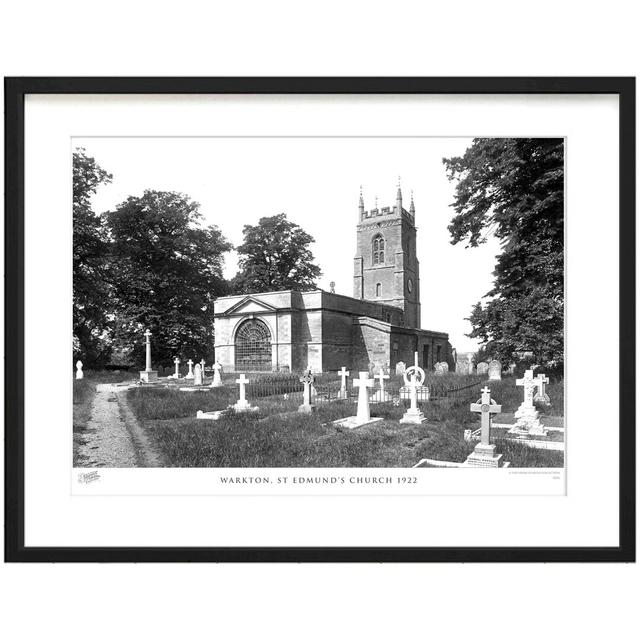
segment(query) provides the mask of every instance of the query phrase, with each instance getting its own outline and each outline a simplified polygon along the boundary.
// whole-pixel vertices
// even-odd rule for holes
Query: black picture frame
[[[636,511],[635,474],[635,266],[635,77],[616,77],[246,77],[5,77],[5,451],[5,561],[10,562],[635,562]],[[615,94],[619,97],[620,279],[620,361],[619,544],[614,547],[307,547],[169,547],[26,547],[24,537],[25,496],[24,489],[24,156],[24,103],[26,94],[231,94]]]

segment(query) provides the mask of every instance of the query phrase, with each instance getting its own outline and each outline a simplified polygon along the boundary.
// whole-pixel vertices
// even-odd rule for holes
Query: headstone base
[[[502,454],[495,454],[495,445],[488,445],[478,444],[473,451],[467,458],[463,466],[472,467],[503,467]]]
[[[218,411],[206,412],[199,410],[197,413],[197,419],[206,420],[219,420],[224,413],[224,411],[220,410]]]
[[[180,386],[179,391],[184,392],[208,392],[210,389],[210,387],[200,386],[193,386],[191,387],[181,387]]]
[[[257,406],[251,406],[250,403],[246,401],[242,404],[239,400],[237,403],[231,406],[235,411],[236,413],[257,412],[260,410]]]
[[[140,371],[140,380],[147,383],[154,382],[158,382],[158,372],[152,370],[150,371]]]
[[[380,417],[372,418],[363,421],[356,416],[349,416],[349,417],[333,421],[332,424],[338,427],[345,427],[343,428],[353,429],[372,424],[384,420]]]
[[[409,409],[402,417],[399,422],[402,424],[422,424],[427,420],[422,411],[419,410],[414,412]]]
[[[298,412],[301,413],[312,413],[317,409],[316,405],[303,405],[305,404],[298,406]]]
[[[547,430],[539,419],[539,412],[533,407],[523,403],[515,413],[514,415],[517,420],[515,424],[509,431],[510,434],[518,436],[526,436],[530,435],[543,436],[547,436]]]
[[[545,392],[544,396],[539,394],[535,396],[534,401],[534,405],[539,406],[546,408],[552,407],[551,406],[550,398]]]
[[[548,435],[548,429],[541,423],[537,422],[537,424],[525,423],[516,423],[508,432],[508,434],[524,437],[529,436],[535,436],[544,437]]]
[[[215,380],[211,383],[210,387],[215,388],[223,386],[221,381],[215,381]]]

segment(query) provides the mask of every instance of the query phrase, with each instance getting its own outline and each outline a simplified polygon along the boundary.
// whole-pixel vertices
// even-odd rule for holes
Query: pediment
[[[246,314],[270,312],[276,311],[276,307],[252,296],[247,296],[225,311],[223,315],[240,314]]]

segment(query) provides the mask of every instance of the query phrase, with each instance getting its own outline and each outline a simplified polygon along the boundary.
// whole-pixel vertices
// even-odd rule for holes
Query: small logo
[[[100,478],[98,471],[93,471],[89,472],[80,473],[78,477],[78,482],[81,483],[88,484],[95,481],[99,480]]]

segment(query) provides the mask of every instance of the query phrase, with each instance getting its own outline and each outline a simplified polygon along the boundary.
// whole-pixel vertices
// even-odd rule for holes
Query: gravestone
[[[476,368],[478,376],[479,375],[485,375],[488,373],[489,367],[489,363],[485,362],[481,362],[477,364],[477,368]]]
[[[404,400],[408,399],[411,400],[413,396],[414,392],[411,387],[407,382],[410,378],[419,377],[419,382],[415,391],[416,400],[420,402],[425,402],[429,400],[429,388],[423,385],[425,378],[425,371],[418,366],[418,354],[417,350],[414,354],[414,364],[406,369],[403,375],[404,379],[404,386],[400,388],[399,393],[400,399]]]
[[[536,409],[534,403],[534,397],[536,389],[540,390],[542,383],[540,378],[533,378],[533,370],[530,369],[525,371],[523,378],[516,380],[516,386],[523,386],[524,400],[514,415],[517,420],[513,428],[509,430],[510,434],[525,436],[527,435],[546,436],[548,432],[539,419],[539,413]]]
[[[481,439],[472,452],[465,461],[464,466],[479,467],[498,467],[502,466],[502,454],[496,455],[495,450],[496,447],[490,441],[492,418],[494,414],[501,413],[501,406],[491,399],[491,391],[486,385],[482,390],[482,397],[475,403],[470,405],[470,410],[476,413],[480,413],[481,421]]]
[[[303,404],[298,407],[298,412],[305,413],[311,413],[316,409],[316,405],[312,404],[312,391],[315,380],[313,373],[309,370],[300,377],[300,382],[304,383],[303,396]]]
[[[200,364],[196,364],[195,366],[194,373],[194,386],[202,386],[203,382],[202,369]]]
[[[174,358],[175,370],[175,374],[174,372],[173,377],[174,379],[178,379],[180,378],[179,367],[181,360],[177,357]]]
[[[188,372],[185,377],[185,379],[192,379],[194,378],[193,367],[193,362],[190,358],[187,362],[188,368]]]
[[[437,362],[434,367],[436,375],[443,375],[449,372],[449,366],[447,362],[441,361],[443,362]]]
[[[426,421],[423,413],[418,407],[418,389],[426,389],[428,398],[428,388],[422,386],[425,379],[425,372],[416,363],[405,371],[404,378],[404,388],[409,388],[410,400],[410,407],[401,418],[400,423],[405,424],[421,424]]]
[[[456,367],[455,372],[460,375],[464,375],[468,374],[469,370],[468,366],[468,362],[459,360],[460,361],[456,361]]]
[[[76,370],[75,379],[83,379],[84,377],[83,368],[83,364],[79,359],[76,363]]]
[[[343,365],[338,374],[341,378],[341,385],[340,390],[338,395],[339,399],[347,399],[348,395],[346,384],[346,379],[350,374]]]
[[[253,412],[258,411],[258,407],[252,406],[250,404],[246,399],[246,392],[245,387],[249,382],[244,373],[239,375],[241,376],[235,381],[239,386],[239,398],[237,402],[233,405],[233,409],[238,413],[249,412]]]
[[[502,366],[500,362],[496,360],[491,360],[488,367],[489,380],[501,380],[502,378],[501,373],[502,375]]]
[[[205,360],[203,359],[202,358],[200,362],[201,368],[202,377],[203,381],[203,385],[206,378],[205,367]]]
[[[374,386],[374,380],[370,379],[367,371],[360,371],[358,379],[353,379],[353,386],[359,390],[356,416],[352,416],[345,418],[333,421],[334,425],[351,429],[356,428],[377,422],[384,418],[371,418],[370,413],[368,389]]]
[[[223,368],[219,361],[216,361],[213,366],[213,379],[210,386],[213,387],[217,387],[222,386],[221,373]]]
[[[406,364],[402,361],[401,361],[396,364],[395,371],[396,375],[404,375],[406,368]]]
[[[146,354],[146,363],[145,370],[140,372],[140,381],[148,383],[151,382],[156,382],[158,379],[158,375],[157,371],[152,370],[151,361],[151,343],[150,341],[151,333],[148,328],[144,334],[146,341],[145,340]]]
[[[384,370],[380,367],[379,372],[375,377],[379,380],[380,387],[372,397],[371,401],[375,403],[382,403],[391,401],[391,397],[389,393],[384,389],[384,380],[390,378],[390,376],[385,374]]]
[[[551,405],[550,397],[546,392],[546,386],[549,382],[549,378],[543,374],[538,374],[535,379],[538,380],[538,386],[536,395],[534,397],[534,404],[541,405],[545,407],[550,407]]]

